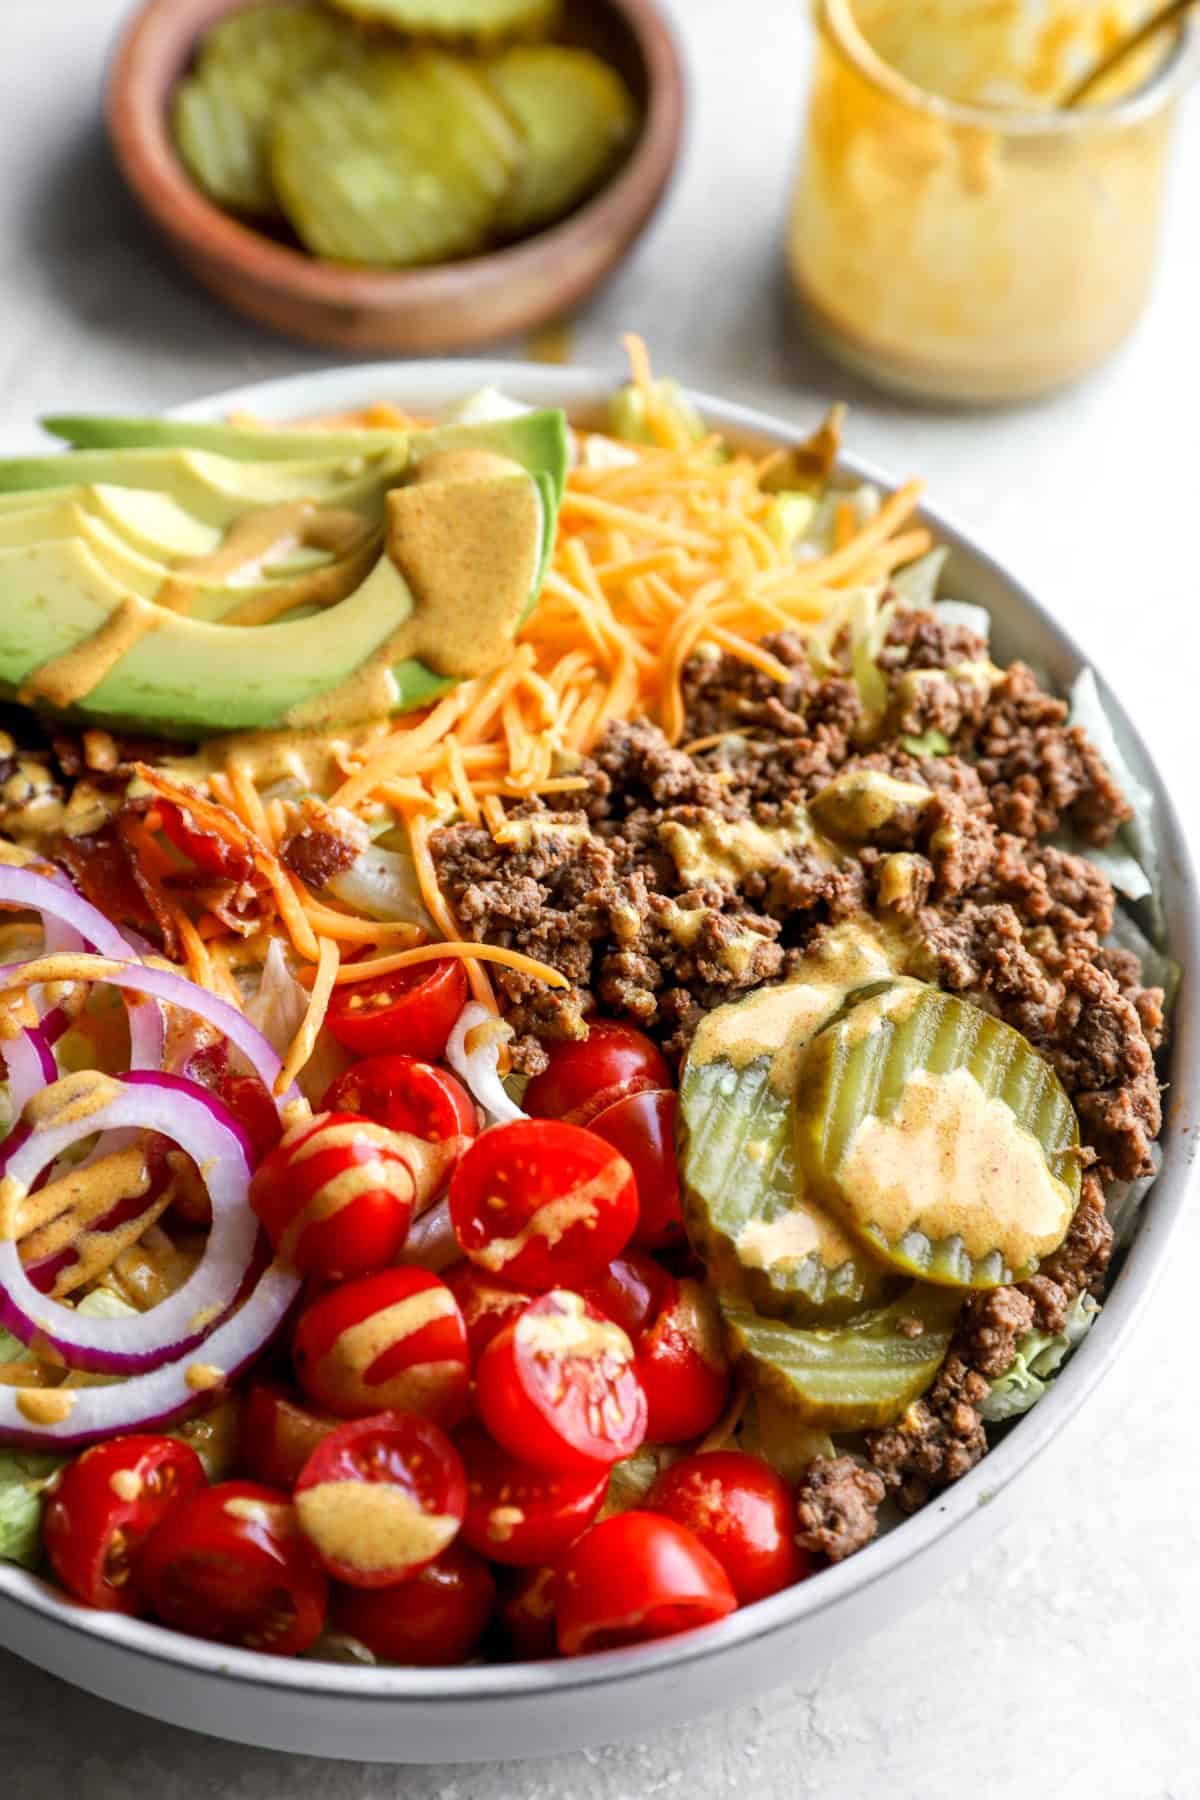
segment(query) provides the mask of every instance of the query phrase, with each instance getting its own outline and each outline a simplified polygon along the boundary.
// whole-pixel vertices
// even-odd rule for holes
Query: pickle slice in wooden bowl
[[[466,61],[435,50],[386,50],[356,66],[321,74],[282,103],[272,143],[272,178],[287,217],[308,250],[332,260],[382,267],[412,266],[466,254],[484,247],[525,153],[520,133],[487,81]]]
[[[807,1425],[834,1432],[877,1428],[893,1422],[929,1387],[945,1355],[961,1305],[961,1297],[945,1289],[915,1282],[886,1308],[874,1310],[841,1327],[804,1329],[758,1314],[742,1296],[722,1294],[719,1302],[730,1358],[760,1393],[787,1407]]]
[[[500,38],[547,35],[556,26],[561,9],[559,0],[331,0],[340,12],[367,23],[384,25],[416,35],[488,43]]]
[[[538,230],[572,209],[600,187],[619,162],[637,130],[637,110],[632,96],[617,71],[588,51],[556,45],[511,48],[488,63],[488,76],[525,136],[527,153],[517,180],[501,212],[500,227],[512,237]]]
[[[1053,1069],[1020,1033],[961,999],[922,984],[905,982],[853,1001],[813,1038],[805,1053],[795,1093],[797,1163],[803,1182],[849,1230],[898,1271],[948,1286],[986,1288],[1024,1278],[1061,1242],[1079,1198],[1081,1174],[1078,1119]]]
[[[295,85],[358,54],[354,30],[320,5],[263,4],[234,14],[217,23],[204,37],[196,68],[177,88],[171,105],[175,145],[194,180],[218,204],[255,217],[277,217],[280,211],[271,178],[268,153],[275,109],[284,95]]]

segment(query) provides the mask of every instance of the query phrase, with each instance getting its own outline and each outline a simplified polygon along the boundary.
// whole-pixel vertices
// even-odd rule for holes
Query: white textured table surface
[[[1130,1356],[1028,1482],[1020,1519],[966,1576],[812,1682],[680,1733],[549,1763],[416,1771],[329,1764],[224,1746],[121,1713],[0,1655],[0,1769],[12,1800],[216,1797],[236,1800],[643,1800],[643,1796],[875,1796],[901,1800],[1043,1796],[1175,1800],[1200,1796],[1200,1558],[1196,1555],[1197,1431],[1195,1300],[1183,1264],[1200,1256],[1200,1232],[1191,1224]],[[791,319],[779,273],[779,236],[806,63],[800,0],[676,0],[693,74],[691,140],[675,192],[642,249],[574,329],[574,358],[618,367],[617,331],[642,330],[664,369],[806,422],[839,393],[856,401],[850,441],[867,456],[931,478],[935,496],[1060,610],[1116,680],[1199,830],[1196,782],[1200,584],[1195,544],[1200,462],[1200,110],[1183,120],[1163,272],[1150,315],[1130,349],[1086,388],[1030,411],[989,417],[918,413],[869,398],[806,348]],[[239,323],[196,290],[149,242],[111,170],[98,124],[97,82],[124,0],[1,0],[0,38],[0,425],[5,443],[23,436],[39,410],[146,410],[226,385],[314,366],[322,356]]]

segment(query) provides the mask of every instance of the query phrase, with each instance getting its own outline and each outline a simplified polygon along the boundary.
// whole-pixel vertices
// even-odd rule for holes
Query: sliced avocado
[[[70,453],[44,458],[0,459],[0,492],[40,493],[47,498],[54,491],[97,483],[165,493],[203,522],[226,528],[251,507],[310,498],[326,505],[350,506],[376,495],[381,509],[383,492],[402,479],[408,461],[407,452],[257,463],[242,462],[205,451],[133,449]]]
[[[76,449],[188,449],[206,451],[236,460],[259,461],[309,460],[316,456],[348,457],[384,452],[402,452],[410,435],[405,430],[368,428],[332,430],[285,428],[275,430],[217,422],[186,421],[151,417],[118,417],[60,415],[41,419],[42,429]]]
[[[341,723],[423,704],[477,669],[478,642],[488,640],[497,658],[537,596],[567,465],[563,415],[542,413],[484,428],[455,427],[450,439],[429,432],[407,479],[427,493],[406,499],[399,457],[370,456],[362,470],[333,459],[254,465],[192,450],[137,449],[67,455],[19,464],[18,479],[31,483],[51,474],[49,486],[29,485],[0,508],[0,533],[9,536],[0,561],[0,691],[82,718],[182,737],[293,725]],[[476,555],[415,563],[411,530],[403,555],[419,571],[420,595],[386,554],[344,598],[312,615],[262,625],[272,635],[260,648],[243,625],[227,625],[157,607],[142,589],[170,560],[146,552],[159,525],[193,521],[211,555],[212,535],[269,508],[305,499],[381,521],[392,489],[401,518],[432,507]],[[503,472],[483,479],[448,480],[446,461],[421,468],[441,450],[504,457]],[[251,591],[236,581],[204,583],[204,611]],[[100,485],[57,483],[59,469],[112,478]],[[64,534],[42,543],[36,533],[51,523]],[[146,500],[165,505],[148,519],[137,511]],[[507,537],[497,569],[497,538]]]

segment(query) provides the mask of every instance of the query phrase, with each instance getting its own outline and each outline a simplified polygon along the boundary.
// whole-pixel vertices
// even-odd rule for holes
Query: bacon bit
[[[97,833],[60,839],[55,852],[85,898],[119,927],[131,928],[155,942],[173,960],[178,958],[180,948],[174,921],[168,909],[156,910],[136,874],[130,844],[112,822]]]

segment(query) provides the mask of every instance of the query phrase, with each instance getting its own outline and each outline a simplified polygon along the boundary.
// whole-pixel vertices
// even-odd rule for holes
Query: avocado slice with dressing
[[[0,562],[0,691],[38,707],[88,720],[186,738],[243,730],[340,724],[410,708],[497,664],[537,597],[552,545],[567,461],[565,419],[556,411],[474,426],[455,426],[413,435],[367,455],[236,461],[206,448],[142,446],[0,461]],[[285,523],[294,520],[356,527],[321,558],[318,541],[289,543]],[[222,550],[267,517],[273,529],[258,532],[257,554],[221,573]],[[374,558],[368,529],[376,524],[382,549]],[[305,582],[324,582],[306,607]],[[246,636],[248,628],[271,632],[264,643]],[[250,599],[267,609],[245,617]]]

